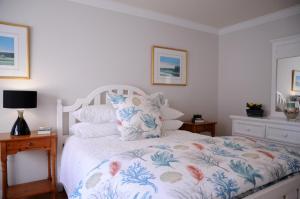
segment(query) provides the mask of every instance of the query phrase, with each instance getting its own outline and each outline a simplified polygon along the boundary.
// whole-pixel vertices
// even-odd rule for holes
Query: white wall
[[[31,26],[31,80],[0,80],[0,104],[2,104],[2,89],[34,89],[38,91],[38,109],[25,111],[25,117],[32,130],[43,125],[56,127],[56,98],[63,98],[65,104],[72,104],[76,98],[85,96],[91,91],[99,86],[116,83],[136,86],[150,93],[161,91],[169,98],[170,104],[185,113],[184,119],[189,119],[193,113],[201,113],[208,120],[217,120],[217,82],[218,60],[218,36],[182,28],[141,18],[116,13],[69,2],[64,0],[0,0],[0,21],[12,22]],[[172,86],[153,86],[150,82],[151,46],[155,44],[165,46],[185,49],[189,51],[188,78],[188,85],[184,87]],[[9,160],[10,183],[19,183],[35,179],[39,179],[46,176],[46,157],[44,153],[34,152],[17,155]],[[0,108],[0,132],[9,131],[17,116],[16,111]]]
[[[251,102],[262,103],[268,115],[270,113],[271,93],[272,49],[271,40],[295,35],[300,33],[300,14],[292,17],[286,18],[272,22],[267,23],[251,28],[219,36],[219,55],[218,100],[218,130],[219,134],[228,135],[231,131],[231,122],[229,118],[229,114],[246,115],[245,110],[245,106],[246,102]]]

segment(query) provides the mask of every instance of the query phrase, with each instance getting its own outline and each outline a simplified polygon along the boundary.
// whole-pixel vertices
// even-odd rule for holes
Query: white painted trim
[[[288,8],[269,14],[259,17],[249,20],[230,26],[220,29],[219,34],[220,35],[222,35],[237,31],[250,28],[255,26],[260,25],[265,23],[275,21],[284,18],[299,14],[300,14],[300,5],[296,5],[298,6],[295,6]]]
[[[271,40],[270,42],[275,45],[293,44],[294,43],[300,42],[300,34],[296,34],[298,35],[295,35],[287,37],[276,39]]]
[[[300,5],[295,6],[288,8],[269,14],[249,20],[230,26],[225,27],[221,29],[216,28],[212,26],[205,25],[189,20],[160,13],[132,6],[126,5],[122,3],[115,2],[108,0],[67,0],[69,1],[95,7],[113,11],[134,16],[140,17],[170,24],[190,29],[219,35],[227,34],[233,32],[241,30],[246,29],[259,25],[295,15],[300,14]]]
[[[126,5],[124,4],[111,1],[107,0],[68,0],[70,1],[95,7],[113,11],[121,13],[130,15],[144,18],[162,22],[175,25],[186,28],[213,34],[218,34],[218,29],[210,26],[201,24],[188,20],[156,12],[144,9]]]
[[[277,60],[283,57],[279,57],[278,53],[277,55],[278,48],[280,48],[280,46],[283,46],[298,43],[300,44],[300,34],[296,35],[295,35],[287,37],[271,40],[272,46],[272,73],[271,100],[271,116],[276,117],[285,117],[284,113],[275,111],[276,103],[277,82]]]

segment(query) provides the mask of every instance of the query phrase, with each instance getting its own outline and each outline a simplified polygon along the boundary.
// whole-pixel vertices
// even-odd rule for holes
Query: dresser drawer
[[[298,129],[291,127],[275,125],[269,125],[267,126],[266,137],[269,139],[275,140],[277,141],[286,142],[294,144],[300,144],[300,129]]]
[[[42,139],[26,140],[22,140],[10,142],[7,143],[7,153],[9,154],[13,154],[19,151],[30,150],[45,148],[46,149],[50,148],[51,144],[51,140],[47,138],[48,139]]]
[[[253,122],[235,121],[233,123],[233,133],[241,134],[250,136],[263,138],[265,137],[266,127],[264,124],[257,123]]]

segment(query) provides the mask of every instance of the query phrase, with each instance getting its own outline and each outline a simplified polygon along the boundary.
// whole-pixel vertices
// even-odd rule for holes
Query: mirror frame
[[[288,37],[277,39],[271,41],[272,45],[272,74],[271,101],[271,107],[270,114],[271,112],[271,117],[285,117],[284,113],[282,112],[277,112],[275,108],[276,106],[276,100],[277,82],[277,67],[278,59],[286,58],[291,57],[299,56],[299,54],[288,54],[280,55],[279,52],[280,48],[286,47],[289,45],[294,45],[298,43],[300,47],[300,34],[298,35],[296,35]]]

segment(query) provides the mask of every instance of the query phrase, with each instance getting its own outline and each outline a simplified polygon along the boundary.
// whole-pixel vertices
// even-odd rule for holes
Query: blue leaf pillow
[[[150,138],[157,138],[161,136],[161,127],[162,125],[160,113],[160,107],[164,105],[165,101],[164,97],[161,93],[157,93],[149,96],[141,96],[135,95],[129,96],[113,94],[108,94],[108,99],[116,110],[116,113],[118,121],[118,129],[121,133],[121,139],[125,141],[141,139]]]

